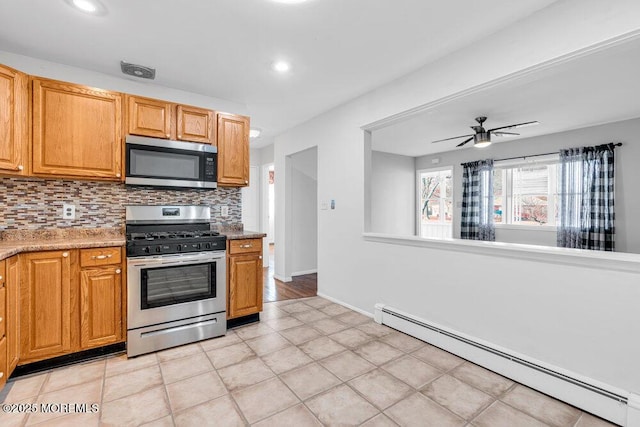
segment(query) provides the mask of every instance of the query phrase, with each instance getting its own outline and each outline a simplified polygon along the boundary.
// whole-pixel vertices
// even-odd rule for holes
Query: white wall
[[[140,80],[124,76],[120,78],[96,72],[6,52],[0,50],[0,63],[31,75],[48,78],[115,91],[154,98],[237,114],[247,114],[247,107],[243,104],[156,85],[151,81]]]
[[[275,145],[276,189],[276,274],[289,270],[286,225],[290,218],[284,199],[288,174],[285,163],[286,156],[313,146],[318,146],[318,200],[336,199],[336,210],[320,210],[318,218],[318,292],[334,298],[371,313],[375,303],[386,303],[411,314],[614,386],[640,394],[640,370],[636,368],[640,355],[640,343],[632,337],[640,336],[640,313],[637,309],[640,278],[637,273],[605,269],[595,263],[592,268],[443,250],[368,242],[363,239],[365,190],[365,145],[362,126],[396,113],[422,105],[535,66],[633,32],[640,33],[640,1],[567,0],[558,2],[526,19],[471,46],[433,63],[414,73],[340,106],[277,137]],[[470,67],[480,62],[482,67]]]
[[[636,219],[636,213],[640,211],[640,194],[635,183],[640,183],[640,169],[637,165],[640,155],[640,118],[613,123],[525,139],[496,143],[484,149],[473,149],[457,150],[416,158],[416,169],[432,167],[432,159],[439,159],[441,164],[454,165],[454,206],[461,202],[462,186],[462,168],[461,163],[471,161],[490,158],[496,159],[552,152],[557,152],[563,148],[598,145],[613,142],[622,142],[624,146],[616,148],[616,198],[616,251],[625,252],[640,253],[640,223]],[[496,233],[496,241],[556,246],[556,235],[554,231],[536,231],[497,226]],[[461,208],[455,208],[454,236],[459,238]]]
[[[318,230],[317,219],[318,215],[317,196],[317,151],[315,147],[290,156],[292,176],[291,181],[292,187],[290,200],[292,204],[291,227],[292,232],[291,237],[292,253],[291,276],[313,273],[317,271],[317,234]]]
[[[260,229],[260,178],[260,166],[254,165],[250,165],[249,172],[250,172],[249,181],[249,186],[241,188],[242,206],[242,222],[245,230],[252,231],[259,231]]]
[[[374,151],[372,155],[371,198],[371,230],[375,232],[405,235],[415,235],[416,221],[416,179],[415,158],[411,157]]]

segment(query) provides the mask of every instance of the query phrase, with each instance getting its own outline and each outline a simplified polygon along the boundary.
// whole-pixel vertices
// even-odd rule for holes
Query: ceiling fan
[[[484,129],[483,124],[488,118],[484,116],[474,118],[479,125],[470,127],[476,132],[473,134],[464,135],[433,141],[431,142],[434,143],[462,138],[468,138],[456,146],[460,147],[466,144],[472,140],[474,140],[474,146],[480,148],[486,147],[491,144],[491,135],[500,136],[515,136],[520,134],[518,133],[503,131],[505,129],[512,129],[539,124],[539,121],[532,121],[509,125],[486,130]]]

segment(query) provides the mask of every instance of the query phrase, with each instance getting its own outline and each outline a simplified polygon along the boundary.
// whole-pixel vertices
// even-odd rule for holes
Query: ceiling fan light
[[[481,132],[483,133],[477,133],[474,137],[474,147],[481,148],[487,147],[487,146],[491,145],[492,141],[491,143],[490,133],[486,132]]]

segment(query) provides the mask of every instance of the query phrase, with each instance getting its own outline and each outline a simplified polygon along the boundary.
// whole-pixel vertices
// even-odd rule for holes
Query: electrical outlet
[[[224,217],[228,216],[229,214],[229,207],[225,205],[224,205],[220,207],[220,215]]]
[[[72,204],[63,204],[62,215],[62,219],[72,220],[76,218],[76,206]]]

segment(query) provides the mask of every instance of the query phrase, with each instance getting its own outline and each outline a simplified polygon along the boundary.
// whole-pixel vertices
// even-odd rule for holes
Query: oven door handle
[[[166,266],[190,264],[196,264],[212,262],[224,260],[225,256],[225,252],[221,251],[220,252],[200,253],[193,255],[170,255],[153,257],[133,258],[129,258],[127,261],[129,267],[138,267],[145,268],[157,266]]]

